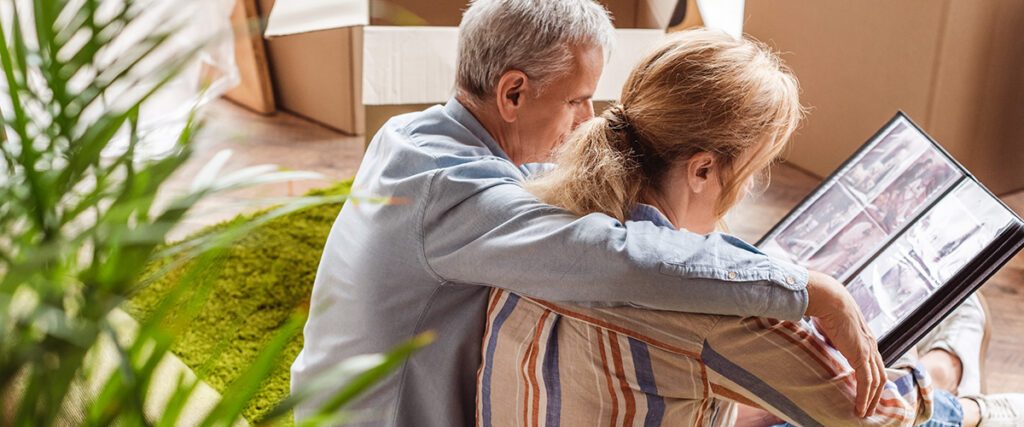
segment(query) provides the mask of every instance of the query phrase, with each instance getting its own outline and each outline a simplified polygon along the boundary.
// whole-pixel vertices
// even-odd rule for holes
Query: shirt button
[[[787,276],[786,279],[786,283],[790,285],[794,285],[796,283],[796,279],[795,278],[791,276]]]
[[[729,279],[736,279],[737,275],[737,273],[733,271],[729,271],[727,275]]]

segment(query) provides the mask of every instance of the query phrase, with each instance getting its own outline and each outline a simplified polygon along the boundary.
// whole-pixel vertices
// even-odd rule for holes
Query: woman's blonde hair
[[[546,203],[562,207],[578,215],[600,212],[624,222],[645,191],[658,185],[671,166],[701,152],[713,153],[719,167],[723,190],[715,213],[719,218],[742,198],[747,182],[769,165],[779,155],[801,119],[803,110],[799,102],[797,80],[776,55],[764,44],[748,39],[737,40],[723,33],[704,29],[694,29],[675,34],[634,68],[624,86],[619,104],[612,106],[601,115],[580,125],[556,153],[558,168],[529,182],[526,187]]]

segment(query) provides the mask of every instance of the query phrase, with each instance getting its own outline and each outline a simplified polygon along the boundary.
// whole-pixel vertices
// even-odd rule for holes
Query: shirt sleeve
[[[878,407],[873,415],[862,419],[855,414],[856,387],[854,373],[844,358],[807,322],[793,322],[759,318],[722,317],[705,340],[700,356],[705,366],[712,393],[717,397],[759,407],[795,425],[913,426],[928,420],[932,412],[932,393],[927,376],[919,366],[904,363],[886,370],[887,380]]]
[[[503,159],[485,159],[441,168],[433,173],[419,220],[424,264],[441,281],[494,286],[528,296],[552,301],[615,306],[622,305],[683,312],[766,317],[795,320],[802,316],[807,306],[807,270],[767,256],[739,239],[719,232],[703,235],[656,226],[647,221],[628,221],[624,224],[606,215],[592,214],[578,218],[561,209],[540,202],[522,187],[522,172]]]

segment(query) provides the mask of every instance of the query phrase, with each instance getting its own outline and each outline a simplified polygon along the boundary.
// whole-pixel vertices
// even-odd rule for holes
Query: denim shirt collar
[[[478,138],[495,156],[511,161],[510,157],[501,148],[494,139],[478,120],[474,117],[472,113],[461,104],[455,97],[451,97],[444,106],[444,108],[448,115]]]
[[[509,157],[471,112],[462,105],[456,98],[452,96],[443,107],[448,115],[471,132],[475,136],[496,156],[511,161]],[[675,227],[658,209],[651,205],[640,203],[633,208],[629,219],[635,221],[649,221],[660,227],[667,227],[675,229]],[[527,164],[520,167],[526,176],[530,176],[539,172],[552,169],[554,164]]]
[[[648,204],[638,203],[631,212],[629,219],[633,221],[649,221],[660,227],[677,228],[655,207]]]

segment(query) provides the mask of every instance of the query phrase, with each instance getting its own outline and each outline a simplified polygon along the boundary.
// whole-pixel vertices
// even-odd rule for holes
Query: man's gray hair
[[[501,75],[510,70],[519,70],[526,74],[537,93],[553,80],[570,71],[573,61],[572,46],[594,46],[603,48],[605,57],[609,54],[614,36],[614,31],[607,10],[593,0],[474,0],[463,16],[460,26],[456,83],[458,91],[472,102],[481,101],[493,93]]]

